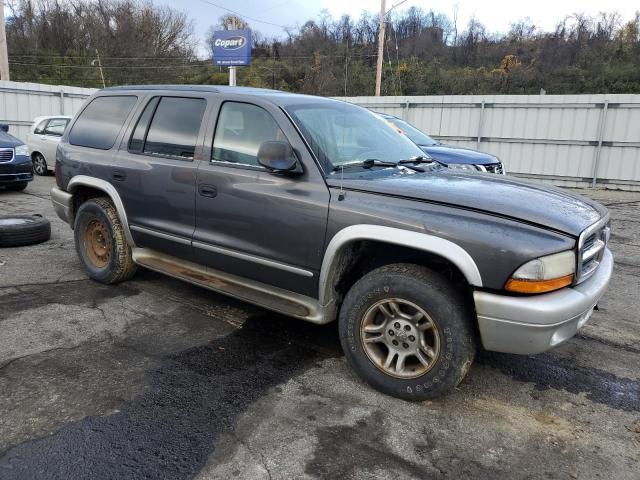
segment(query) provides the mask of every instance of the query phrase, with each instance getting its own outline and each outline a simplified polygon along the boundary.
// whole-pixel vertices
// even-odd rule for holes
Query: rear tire
[[[40,176],[46,176],[48,173],[48,168],[46,160],[43,155],[39,153],[34,153],[32,159],[33,165],[33,169],[34,173]]]
[[[424,267],[411,264],[393,264],[373,270],[354,284],[345,297],[339,316],[340,341],[348,361],[361,378],[375,388],[387,394],[407,400],[418,401],[440,396],[450,391],[461,382],[469,370],[475,356],[475,346],[472,311],[464,297],[446,278]]]
[[[74,234],[76,249],[81,260],[89,276],[96,281],[107,284],[114,284],[130,279],[136,273],[136,266],[132,258],[131,249],[126,240],[123,228],[114,205],[108,198],[99,197],[90,199],[81,205],[76,215]]]

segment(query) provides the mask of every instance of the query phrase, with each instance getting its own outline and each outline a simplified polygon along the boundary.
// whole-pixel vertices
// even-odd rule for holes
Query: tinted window
[[[168,156],[186,158],[193,158],[195,151],[196,144],[206,105],[205,99],[163,97],[157,107],[149,128],[143,152]]]
[[[69,121],[68,119],[51,119],[48,123],[44,131],[44,134],[54,136],[62,136],[67,125]]]
[[[142,152],[147,131],[152,117],[159,100],[159,97],[155,97],[148,103],[138,121],[129,143],[129,150],[135,152]]]
[[[222,105],[216,128],[211,160],[258,166],[257,153],[262,142],[269,141],[287,141],[286,137],[270,114],[266,110],[254,105],[232,102],[227,102]]]
[[[128,115],[137,101],[137,96],[106,96],[96,98],[84,109],[75,123],[69,135],[69,142],[74,145],[82,146],[107,150],[112,147]]]

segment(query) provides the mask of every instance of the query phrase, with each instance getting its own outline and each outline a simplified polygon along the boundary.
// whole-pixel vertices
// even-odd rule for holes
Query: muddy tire
[[[472,312],[464,298],[446,278],[424,267],[411,264],[395,264],[377,268],[356,282],[347,294],[340,310],[339,321],[340,340],[348,362],[362,379],[375,388],[387,394],[407,400],[418,401],[440,396],[450,391],[462,381],[471,366],[475,353],[475,345]]]
[[[24,246],[43,242],[49,240],[51,233],[50,221],[40,215],[17,215],[15,216],[0,216],[0,248]]]
[[[123,228],[113,204],[108,198],[100,197],[88,200],[80,206],[76,215],[74,230],[75,243],[78,254],[89,276],[96,281],[107,284],[112,284],[121,282],[131,278],[136,273],[136,266],[132,259],[131,249],[126,240]]]

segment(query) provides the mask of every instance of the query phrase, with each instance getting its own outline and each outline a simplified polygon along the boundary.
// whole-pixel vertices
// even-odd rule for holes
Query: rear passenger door
[[[216,269],[310,296],[317,295],[318,277],[322,257],[328,211],[329,193],[323,178],[299,136],[282,111],[269,103],[254,98],[253,102],[225,100],[212,116],[207,134],[211,154],[200,162],[197,180],[196,211],[196,228],[193,239],[194,254],[199,262]],[[303,167],[304,173],[299,176],[272,174],[257,163],[257,152],[261,143],[267,141],[289,141]]]
[[[150,248],[179,257],[191,259],[191,239],[195,226],[194,198],[197,166],[194,160],[201,153],[204,130],[203,121],[207,103],[206,99],[198,96],[179,96],[159,95],[146,98],[139,109],[136,121],[128,138],[124,138],[116,165],[112,173],[112,183],[120,194],[126,209],[132,234],[137,246]]]

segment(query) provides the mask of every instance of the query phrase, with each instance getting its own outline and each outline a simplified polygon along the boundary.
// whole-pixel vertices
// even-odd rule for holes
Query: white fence
[[[0,81],[0,123],[9,124],[11,134],[25,141],[28,130],[34,119],[39,116],[60,115],[74,115],[82,104],[85,99],[96,90],[85,88],[5,81]]]
[[[378,111],[394,115],[404,119],[442,142],[482,150],[496,155],[504,161],[510,174],[547,180],[559,185],[572,186],[584,186],[591,185],[640,191],[640,95],[484,95],[475,96],[347,97],[347,101]]]
[[[536,178],[567,186],[581,186],[594,185],[640,191],[640,95],[534,95],[492,96],[477,96],[350,97],[346,100],[374,110],[395,115],[408,121],[435,138],[447,143],[483,150],[496,155],[504,161],[510,174]],[[0,122],[9,124],[11,133],[23,140],[35,117],[47,115],[74,115],[94,89],[28,83],[0,81]]]

